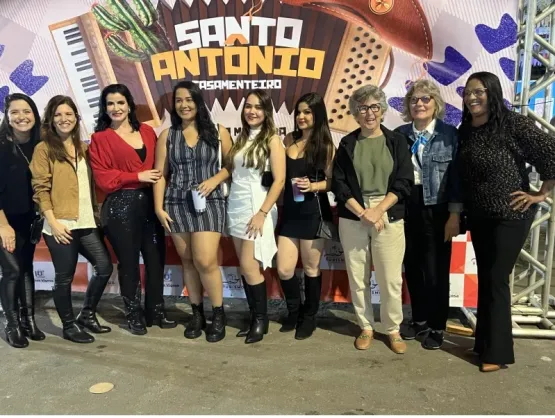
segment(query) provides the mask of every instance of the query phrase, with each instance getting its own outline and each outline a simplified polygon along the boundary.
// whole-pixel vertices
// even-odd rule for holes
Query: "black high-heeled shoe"
[[[18,318],[17,311],[5,311],[6,322],[7,321],[5,329],[6,336],[6,340],[11,347],[18,348],[24,348],[28,347],[29,343],[27,339],[23,334],[19,324],[19,320]]]
[[[147,334],[147,330],[145,324],[141,308],[139,302],[135,300],[131,300],[125,297],[123,297],[124,304],[126,309],[126,316],[129,330],[132,334],[137,335],[143,335]]]
[[[28,308],[20,308],[20,315],[21,329],[24,335],[32,340],[36,341],[40,341],[45,340],[46,336],[38,327],[35,320],[34,316],[34,312],[29,310]]]

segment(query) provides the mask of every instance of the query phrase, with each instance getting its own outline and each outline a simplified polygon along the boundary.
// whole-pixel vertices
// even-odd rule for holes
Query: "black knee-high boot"
[[[296,339],[301,340],[308,338],[312,335],[316,327],[316,317],[319,307],[322,282],[321,274],[316,277],[310,277],[305,274],[304,289],[305,287],[305,301],[302,310],[302,316],[297,326],[295,337]]]
[[[254,313],[252,294],[251,290],[244,276],[241,276],[241,278],[246,297],[249,308],[249,320],[245,326],[235,335],[238,337],[246,337],[249,333],[253,315]]]
[[[38,328],[35,319],[35,284],[33,274],[30,272],[26,272],[20,279],[18,286],[20,302],[20,313],[21,329],[24,335],[34,341],[40,341],[46,338],[45,334]]]
[[[53,289],[53,297],[55,304],[55,306],[61,320],[63,327],[63,338],[76,343],[91,343],[95,341],[93,336],[84,331],[76,322],[73,310],[71,296],[71,284],[56,284]]]
[[[94,276],[89,283],[86,292],[83,307],[76,319],[77,323],[84,328],[93,333],[106,333],[111,331],[111,328],[107,326],[102,326],[99,322],[96,316],[96,308],[102,296],[109,279],[109,276]]]
[[[5,332],[7,341],[12,347],[19,348],[24,348],[28,346],[29,342],[22,332],[18,315],[17,300],[17,293],[16,293],[19,276],[19,270],[11,271],[4,269],[2,278],[0,276],[0,298],[6,321]]]
[[[280,280],[281,285],[285,298],[288,311],[288,315],[282,322],[282,326],[279,331],[282,332],[289,332],[294,330],[297,324],[301,303],[300,280],[295,274],[293,277],[288,280]]]
[[[269,323],[267,312],[267,295],[266,282],[255,285],[248,285],[250,288],[253,305],[253,313],[249,332],[245,341],[246,344],[254,343],[262,340],[264,335],[268,333]]]

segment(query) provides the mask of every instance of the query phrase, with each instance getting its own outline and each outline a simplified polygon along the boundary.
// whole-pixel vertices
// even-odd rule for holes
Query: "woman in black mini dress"
[[[326,108],[322,97],[316,93],[308,93],[299,99],[295,107],[295,130],[285,137],[286,155],[286,176],[282,220],[278,240],[277,267],[288,310],[288,316],[282,322],[281,332],[291,331],[296,328],[295,339],[305,339],[311,336],[316,326],[315,319],[319,307],[322,279],[321,281],[320,263],[325,241],[317,236],[321,219],[332,220],[332,214],[327,194],[331,185],[331,176],[334,147],[328,123]],[[304,270],[304,280],[305,300],[301,307],[301,294],[299,278],[295,275],[299,249]]]

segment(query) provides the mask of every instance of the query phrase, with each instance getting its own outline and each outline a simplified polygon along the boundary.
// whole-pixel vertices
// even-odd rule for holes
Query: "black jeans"
[[[79,254],[83,255],[92,265],[94,269],[94,275],[89,281],[87,292],[87,300],[93,292],[94,305],[98,302],[113,271],[113,267],[106,247],[97,229],[78,229],[71,231],[72,239],[70,244],[57,243],[53,236],[43,234],[45,241],[50,252],[55,271],[55,284],[53,290],[53,298],[57,310],[64,327],[70,327],[75,320],[71,298],[71,287],[76,269]],[[89,309],[95,310],[96,306],[88,306]]]
[[[113,193],[108,196],[102,207],[102,222],[105,233],[118,259],[118,273],[121,295],[132,301],[140,292],[140,274],[139,257],[142,253],[146,272],[145,289],[145,307],[147,312],[153,311],[156,305],[163,303],[163,286],[165,258],[165,232],[154,212],[153,196],[151,188],[134,190],[121,190]]]
[[[511,297],[509,283],[509,277],[530,230],[533,219],[523,220],[469,219],[469,227],[475,252],[478,271],[478,303],[477,322],[474,351],[480,354],[482,363],[497,364],[511,364],[515,362],[513,345],[511,311]]]
[[[2,273],[0,280],[0,301],[5,312],[13,311],[17,311],[19,306],[27,309],[29,314],[33,314],[34,310],[34,284],[33,261],[35,249],[35,245],[30,242],[30,228],[34,217],[34,213],[30,213],[24,215],[8,216],[8,222],[15,232],[16,238],[16,246],[13,253],[9,252],[0,245],[0,266]],[[20,298],[20,304],[17,303]]]
[[[418,322],[426,321],[432,330],[445,330],[449,309],[450,287],[450,267],[452,244],[444,241],[445,224],[449,216],[447,204],[425,206],[423,200],[423,193],[422,186],[415,186],[407,203],[407,214],[405,218],[405,226],[406,248],[404,260],[406,280],[410,295],[413,321]]]

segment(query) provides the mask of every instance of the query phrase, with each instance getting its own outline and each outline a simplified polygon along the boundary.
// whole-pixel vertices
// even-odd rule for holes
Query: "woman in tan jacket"
[[[55,282],[53,293],[55,305],[63,325],[63,337],[75,343],[92,343],[95,339],[82,328],[95,333],[109,332],[110,328],[100,325],[95,314],[96,308],[111,274],[113,269],[109,254],[97,229],[98,211],[92,176],[87,153],[87,145],[80,140],[79,116],[73,100],[66,96],[55,96],[47,104],[41,130],[41,143],[36,146],[31,163],[32,180],[34,199],[39,205],[44,218],[43,236],[50,252],[55,271]],[[75,319],[71,299],[71,285],[76,269],[79,254],[83,255],[93,266],[95,273],[89,282],[82,311]]]

